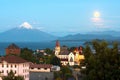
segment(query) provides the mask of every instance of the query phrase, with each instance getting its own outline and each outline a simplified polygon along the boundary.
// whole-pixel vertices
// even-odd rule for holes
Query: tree
[[[46,48],[45,51],[45,53],[49,54],[53,54],[53,50],[52,50],[48,48]]]
[[[55,56],[51,59],[51,64],[61,66],[61,63],[59,58]]]
[[[104,41],[102,42],[93,41],[92,44],[93,48],[95,51],[95,53],[91,52],[92,50],[88,47],[90,46],[86,46],[85,50],[84,48],[85,56],[85,63],[86,69],[81,70],[81,72],[84,76],[84,79],[87,80],[120,80],[120,75],[119,77],[120,71],[120,67],[119,69],[120,63],[120,57],[119,59],[120,55],[118,53],[118,47],[117,43],[114,43],[112,48],[109,47],[107,43],[107,42]]]
[[[68,78],[72,78],[73,77],[72,72],[72,70],[67,66],[62,66],[61,69],[61,73],[62,71],[61,75],[63,76],[60,76],[64,79],[62,80],[68,80]]]
[[[23,80],[25,79],[21,76],[15,76],[15,75],[12,70],[8,73],[8,76],[4,76],[3,75],[2,80]]]
[[[33,53],[33,51],[27,48],[23,48],[21,51],[20,57],[22,57],[22,58],[31,62],[36,63],[38,62],[38,60]]]

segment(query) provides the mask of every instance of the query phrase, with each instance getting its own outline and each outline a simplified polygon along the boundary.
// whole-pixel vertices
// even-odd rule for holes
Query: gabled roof
[[[51,68],[53,66],[50,64],[30,64],[30,68]]]
[[[8,63],[22,63],[29,62],[25,60],[20,57],[12,55],[9,55],[1,58],[1,62],[4,61],[6,61]]]
[[[61,47],[61,51],[60,51],[59,55],[69,55],[69,51],[68,51],[67,47]]]
[[[13,43],[11,44],[6,48],[9,49],[20,49],[16,44]]]

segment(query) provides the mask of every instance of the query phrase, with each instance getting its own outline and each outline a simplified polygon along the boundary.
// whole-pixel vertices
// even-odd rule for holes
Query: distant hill
[[[95,31],[93,32],[89,32],[89,34],[93,34],[100,35],[109,35],[117,37],[120,37],[120,31]]]
[[[120,38],[120,37],[118,37],[106,34],[102,35],[104,34],[77,34],[73,35],[69,35],[64,37],[60,37],[59,40],[64,41],[88,41],[96,39],[107,40],[119,40]]]
[[[0,42],[43,42],[55,40],[57,37],[56,37],[45,32],[43,32],[37,29],[31,29],[23,27],[17,27],[19,28],[14,28],[5,32],[1,33],[0,34]]]
[[[90,32],[86,34],[81,34],[69,35],[62,37],[57,38],[59,37],[57,37],[42,31],[41,31],[38,29],[33,28],[29,23],[25,22],[21,25],[19,26],[21,27],[14,28],[5,32],[1,33],[0,34],[0,42],[46,42],[53,41],[57,39],[63,41],[90,41],[96,39],[111,41],[115,41],[116,39],[116,41],[120,40],[120,31],[100,31],[102,32],[98,31],[94,32],[95,31],[91,32]]]

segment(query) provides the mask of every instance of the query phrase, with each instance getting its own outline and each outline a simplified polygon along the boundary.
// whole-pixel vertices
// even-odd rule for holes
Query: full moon
[[[94,12],[94,17],[96,18],[100,17],[100,13],[98,12]]]

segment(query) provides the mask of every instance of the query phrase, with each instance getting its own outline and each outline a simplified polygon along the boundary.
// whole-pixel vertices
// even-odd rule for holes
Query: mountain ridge
[[[0,33],[0,42],[43,42],[46,41],[44,42],[49,41],[56,39],[57,37],[47,33],[39,30],[37,29],[30,29],[22,28],[16,27],[18,28],[14,28],[4,32]]]
[[[81,34],[79,33],[72,35],[74,34],[70,34],[66,36],[60,37],[54,36],[48,33],[42,31],[38,29],[36,29],[32,27],[26,23],[24,23],[24,26],[26,26],[26,25],[30,27],[17,27],[4,32],[0,33],[0,42],[48,42],[57,40],[64,41],[88,41],[96,39],[107,40],[119,40],[120,38],[119,31],[108,31],[94,32],[90,32],[85,34]]]

